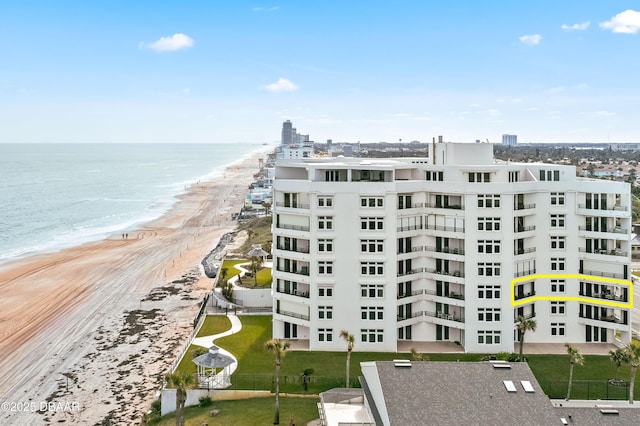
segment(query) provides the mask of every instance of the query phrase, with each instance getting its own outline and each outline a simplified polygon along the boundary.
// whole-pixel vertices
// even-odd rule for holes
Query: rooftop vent
[[[535,391],[530,381],[526,381],[522,380],[521,382],[522,386],[527,393],[534,393]]]
[[[516,392],[517,392],[517,390],[515,384],[514,385],[513,381],[507,380],[503,380],[504,385],[507,391],[511,393]]]
[[[511,365],[510,364],[502,363],[494,363],[493,366],[494,369],[511,369]]]
[[[567,418],[562,418],[560,419],[563,425],[567,425],[569,424],[567,420],[565,419]]]
[[[619,411],[615,409],[606,409],[602,408],[604,409],[600,409],[601,414],[606,415],[619,415]]]
[[[400,367],[409,368],[411,367],[411,361],[407,359],[395,359],[393,360],[395,368],[396,367]]]

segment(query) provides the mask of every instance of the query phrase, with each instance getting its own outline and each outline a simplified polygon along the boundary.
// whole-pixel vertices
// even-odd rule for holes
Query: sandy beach
[[[215,246],[222,235],[236,228],[230,213],[239,211],[262,154],[257,154],[227,169],[224,177],[192,186],[164,216],[129,233],[126,240],[119,234],[107,239],[54,253],[33,256],[0,266],[0,403],[0,424],[27,425],[63,422],[67,424],[139,424],[174,361],[192,330],[192,321],[199,308],[198,302],[211,287],[213,281],[201,273],[200,262]]]

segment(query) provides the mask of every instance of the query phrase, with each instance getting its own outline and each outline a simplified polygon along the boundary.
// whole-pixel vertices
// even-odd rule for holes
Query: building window
[[[519,180],[519,172],[517,171],[510,171],[508,175],[508,181],[511,182],[518,182]]]
[[[333,261],[319,261],[318,264],[318,271],[319,275],[332,275],[333,273]]]
[[[554,271],[564,271],[565,269],[565,258],[551,258],[551,270]]]
[[[500,299],[501,295],[500,285],[478,285],[478,298],[483,299]]]
[[[322,230],[329,230],[333,229],[333,217],[331,216],[319,216],[318,219],[318,228]]]
[[[321,319],[332,319],[333,307],[331,306],[318,306],[318,318]]]
[[[383,320],[383,307],[361,307],[361,319],[366,320]]]
[[[333,297],[333,288],[331,287],[318,287],[318,296],[321,297]]]
[[[398,195],[398,209],[405,209],[412,208],[412,195],[403,194],[399,194],[401,195]]]
[[[489,345],[496,344],[500,344],[501,340],[501,332],[498,330],[480,330],[477,332],[478,340],[478,344],[484,344]]]
[[[376,343],[376,342],[380,343],[383,342],[383,329],[361,329],[361,338],[362,342]]]
[[[331,239],[318,239],[318,251],[321,252],[333,252],[333,240]]]
[[[361,292],[361,297],[368,298],[384,298],[384,284],[360,284]]]
[[[551,314],[554,315],[563,315],[565,314],[566,302],[562,301],[552,301],[550,302],[551,310]]]
[[[380,217],[361,217],[361,230],[383,230],[384,218]]]
[[[565,334],[565,323],[551,323],[551,335],[554,336],[564,336]]]
[[[551,205],[564,205],[565,203],[565,193],[553,192],[551,194]]]
[[[333,339],[333,329],[327,328],[329,329],[320,328],[322,329],[318,329],[318,340],[321,342],[331,342]]]
[[[443,171],[426,171],[426,180],[429,181],[443,181],[443,175],[444,175]]]
[[[384,275],[384,262],[361,262],[361,275]]]
[[[371,208],[382,207],[383,207],[383,197],[361,197],[361,207]]]
[[[551,249],[557,250],[561,250],[565,249],[566,237],[564,236],[552,236],[550,237],[551,241]]]
[[[565,226],[565,215],[563,214],[552,214],[551,217],[551,221],[550,226],[553,228],[564,228]]]
[[[329,196],[319,196],[318,199],[318,207],[332,207],[333,205],[333,198]]]
[[[478,253],[491,254],[496,253],[500,253],[500,240],[478,240]]]
[[[565,287],[566,283],[564,279],[552,279],[551,282],[551,292],[554,293],[565,293]]]
[[[469,172],[468,175],[468,179],[470,183],[490,183],[491,181],[489,172]]]
[[[486,217],[478,217],[478,231],[500,231],[500,218],[492,217],[484,218]]]
[[[478,276],[501,276],[501,263],[478,263]]]
[[[489,322],[494,321],[499,322],[500,318],[501,308],[478,308],[478,321],[484,321]]]
[[[335,182],[340,181],[340,170],[329,170],[325,171],[325,181],[329,182],[330,181]]]
[[[553,170],[540,170],[539,173],[540,181],[559,181],[560,179],[560,174],[559,170],[551,171]]]
[[[361,240],[361,252],[366,253],[384,253],[384,240]]]
[[[500,208],[500,194],[479,194],[477,197],[477,203],[479,208]]]

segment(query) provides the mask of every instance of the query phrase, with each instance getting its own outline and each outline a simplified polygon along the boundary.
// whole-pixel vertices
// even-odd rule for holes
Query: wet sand
[[[63,422],[67,424],[139,424],[174,361],[192,330],[192,321],[199,308],[198,303],[214,282],[201,273],[200,262],[215,246],[222,235],[236,228],[230,213],[239,211],[262,154],[257,154],[239,164],[227,169],[224,177],[192,186],[164,216],[133,231],[123,240],[121,233],[111,238],[50,254],[37,255],[0,266],[0,403],[0,424],[27,425]]]

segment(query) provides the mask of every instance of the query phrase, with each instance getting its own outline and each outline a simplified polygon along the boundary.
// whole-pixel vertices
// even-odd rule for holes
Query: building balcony
[[[285,294],[304,298],[308,299],[309,297],[309,292],[307,289],[306,291],[300,290],[292,290],[280,289],[276,289],[276,292],[280,294]]]
[[[529,226],[523,226],[518,225],[520,226],[516,226],[514,230],[515,233],[519,233],[535,231],[536,228],[535,225]]]
[[[280,309],[279,308],[276,312],[277,314],[294,318],[301,319],[307,321],[309,320],[309,316],[308,314],[304,314],[292,312]]]
[[[409,231],[422,230],[423,228],[424,227],[420,224],[421,225],[412,225],[397,227],[397,232],[405,232]]]
[[[425,202],[424,207],[431,208],[446,209],[459,210],[464,210],[464,206],[455,204],[432,203],[431,203],[426,203]]]
[[[275,202],[276,207],[284,208],[299,209],[304,209],[308,210],[311,206],[309,204],[301,203],[290,203],[279,201]]]
[[[626,279],[625,275],[623,274],[607,272],[588,270],[580,270],[579,273],[585,275],[595,276],[602,277],[606,277],[618,279]]]
[[[397,274],[398,277],[401,277],[409,275],[417,274],[423,272],[424,269],[422,268],[417,268],[413,269],[404,271],[398,271]]]
[[[424,290],[414,290],[414,291],[402,293],[397,294],[397,298],[398,300],[408,298],[408,297],[417,296],[423,294]]]
[[[603,316],[597,317],[589,317],[583,314],[578,316],[580,317],[579,318],[583,320],[589,320],[595,322],[599,321],[601,322],[628,325],[628,320],[626,320],[618,316],[614,315]]]
[[[295,247],[284,245],[280,244],[282,245],[278,245],[275,247],[279,250],[292,252],[308,254],[309,252],[309,247]]]
[[[605,249],[590,249],[579,247],[578,250],[579,252],[583,253],[599,255],[613,256],[628,257],[628,252],[623,251],[618,249],[609,250]]]
[[[275,269],[279,272],[284,272],[292,274],[305,276],[309,276],[309,271],[308,267],[302,267],[296,270],[292,269],[287,269],[283,267],[278,267]]]
[[[528,248],[516,249],[514,253],[516,256],[528,254],[536,252],[536,247],[530,247]]]
[[[514,300],[520,300],[528,298],[533,297],[537,294],[536,293],[535,291],[531,291],[527,292],[524,292],[514,295]]]
[[[513,209],[520,213],[522,209],[523,210],[532,210],[536,208],[536,207],[535,203],[526,204],[522,203],[518,203],[513,205]]]
[[[610,233],[621,234],[626,235],[630,233],[630,230],[625,228],[617,227],[598,229],[592,226],[579,226],[579,230],[582,231],[601,233]]]
[[[535,269],[531,269],[523,271],[519,271],[514,273],[514,278],[522,277],[525,276],[532,275],[536,273],[536,269],[534,268]]]
[[[445,320],[452,321],[460,323],[464,323],[464,319],[460,314],[455,312],[451,313],[437,312],[424,311],[424,315],[426,316],[443,319]]]
[[[464,271],[460,270],[444,271],[446,270],[439,270],[435,268],[424,268],[424,272],[440,275],[458,278],[464,278],[465,276]]]
[[[535,312],[531,312],[526,314],[520,315],[516,315],[516,317],[514,319],[514,323],[516,323],[518,322],[518,318],[521,317],[525,319],[530,319],[535,318],[536,314]]]
[[[585,292],[579,292],[579,296],[593,298],[595,303],[597,304],[597,300],[608,300],[620,302],[624,302],[624,303],[628,302],[628,298],[623,295],[618,295],[610,293],[596,293],[588,294]]]
[[[459,255],[464,255],[465,253],[464,249],[462,248],[440,247],[441,248],[426,246],[424,248],[425,251],[450,254]]]
[[[424,226],[424,229],[429,230],[440,231],[451,232],[460,233],[464,234],[465,230],[464,226],[457,227],[455,226],[446,226],[438,225],[428,224]],[[458,238],[462,238],[464,237],[460,237]]]
[[[277,224],[276,229],[284,229],[291,230],[308,232],[311,228],[308,226],[296,225],[286,224]]]

